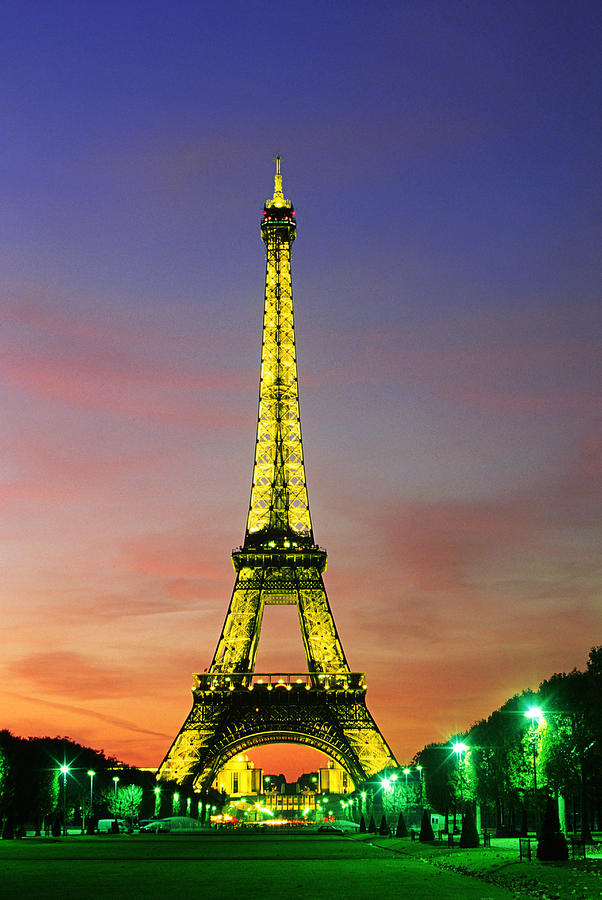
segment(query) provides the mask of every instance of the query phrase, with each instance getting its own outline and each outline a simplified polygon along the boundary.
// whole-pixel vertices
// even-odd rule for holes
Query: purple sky
[[[258,219],[273,186],[273,156],[282,154],[285,195],[294,201],[299,225],[293,267],[304,448],[315,537],[330,552],[326,582],[335,619],[352,669],[368,672],[368,704],[401,763],[430,741],[442,740],[558,670],[584,667],[589,647],[602,640],[599,572],[600,438],[599,167],[599,7],[592,3],[241,3],[23,2],[4,10],[0,49],[2,92],[0,263],[2,278],[0,350],[2,690],[0,724],[19,734],[65,734],[137,764],[159,763],[189,710],[191,674],[210,664],[234,582],[229,551],[242,541],[249,497],[257,400],[264,266]],[[269,607],[258,662],[265,670],[305,668],[294,609]],[[296,758],[289,748],[277,771],[296,772]]]

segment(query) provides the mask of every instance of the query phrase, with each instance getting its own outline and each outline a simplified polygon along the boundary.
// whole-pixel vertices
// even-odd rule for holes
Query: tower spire
[[[291,248],[296,236],[295,212],[291,201],[284,198],[282,191],[281,159],[277,155],[273,198],[266,201],[261,224],[261,235],[266,247],[266,274],[258,419],[252,487],[245,540],[246,546],[298,540],[311,545],[313,538],[305,476],[299,408],[291,268]]]
[[[274,208],[291,207],[291,202],[284,197],[282,184],[281,163],[281,159],[280,155],[275,156],[276,169],[274,179],[274,191],[273,196],[270,200],[266,201],[266,208]]]

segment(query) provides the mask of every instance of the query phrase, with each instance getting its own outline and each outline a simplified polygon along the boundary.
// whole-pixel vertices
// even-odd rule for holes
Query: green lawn
[[[368,900],[381,897],[414,900],[504,900],[519,896],[553,896],[581,900],[602,897],[599,872],[580,871],[581,882],[565,895],[558,868],[546,868],[543,872],[556,874],[559,890],[535,894],[535,882],[521,884],[514,869],[533,878],[542,865],[505,859],[493,850],[455,851],[404,840],[376,838],[364,835],[342,836],[305,833],[292,835],[214,833],[191,835],[146,835],[77,836],[55,839],[29,837],[20,841],[0,841],[0,897],[5,898],[134,898],[240,898],[250,897],[265,900],[293,900],[297,898]],[[480,867],[480,877],[472,877],[459,870]],[[497,871],[501,884],[488,880]],[[511,877],[506,884],[500,874],[507,871]],[[560,872],[574,872],[574,866]]]

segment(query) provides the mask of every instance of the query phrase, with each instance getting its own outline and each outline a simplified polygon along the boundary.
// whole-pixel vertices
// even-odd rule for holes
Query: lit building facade
[[[245,796],[259,796],[263,789],[263,770],[255,768],[254,764],[245,753],[234,757],[221,769],[212,785],[217,790],[222,791],[232,798],[239,798]]]

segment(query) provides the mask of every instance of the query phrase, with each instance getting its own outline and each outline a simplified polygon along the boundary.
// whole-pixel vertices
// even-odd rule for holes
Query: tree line
[[[221,810],[225,796],[212,789],[200,795],[171,783],[157,784],[154,773],[126,765],[114,758],[65,737],[20,738],[3,729],[0,733],[0,825],[2,839],[17,837],[32,829],[36,834],[51,833],[59,836],[66,824],[94,834],[98,819],[107,818],[123,819],[135,824],[139,819],[184,815],[205,820],[213,809]]]
[[[512,697],[497,710],[462,734],[455,735],[447,742],[429,744],[416,754],[414,762],[422,767],[426,800],[432,809],[446,816],[446,823],[467,803],[480,811],[484,824],[495,828],[499,835],[520,835],[537,828],[542,820],[547,798],[553,797],[558,804],[565,830],[579,834],[590,843],[592,828],[599,829],[602,824],[602,646],[591,648],[585,670],[556,674],[541,684],[536,692],[526,691]]]

